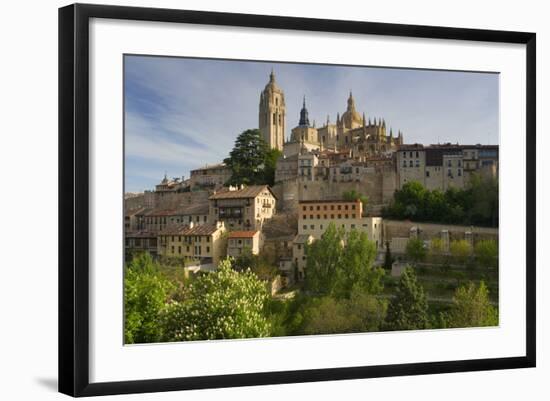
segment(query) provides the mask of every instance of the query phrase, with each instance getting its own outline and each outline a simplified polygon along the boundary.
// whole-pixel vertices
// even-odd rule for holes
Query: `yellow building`
[[[269,219],[275,214],[276,198],[268,185],[259,185],[257,186],[243,186],[239,188],[230,188],[227,190],[218,192],[209,197],[210,205],[210,221],[224,221],[227,229],[231,231],[238,230],[261,230],[265,219]]]
[[[234,231],[229,233],[228,238],[227,255],[233,257],[237,257],[244,253],[242,252],[249,251],[255,255],[259,254],[262,244],[262,236],[260,231]]]
[[[225,258],[227,242],[225,233],[226,229],[223,223],[197,225],[192,222],[190,224],[170,226],[159,234],[158,248],[158,252],[160,256],[179,257],[200,262],[200,264],[217,266],[221,259]]]
[[[382,217],[362,217],[362,203],[358,200],[353,202],[341,201],[328,201],[299,201],[298,235],[310,235],[315,239],[319,239],[323,234],[332,222],[338,228],[342,228],[347,232],[354,230],[367,233],[369,240],[375,242],[377,249],[383,245],[382,236]]]

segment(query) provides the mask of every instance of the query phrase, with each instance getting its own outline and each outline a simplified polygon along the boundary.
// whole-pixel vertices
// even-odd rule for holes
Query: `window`
[[[452,173],[451,169],[448,169],[447,173],[448,177],[452,177]]]
[[[404,150],[403,155],[403,157],[406,158],[406,153]]]
[[[420,157],[419,156],[419,152],[417,150],[416,152],[416,158]]]
[[[416,162],[416,167],[420,167],[420,160],[417,159]]]
[[[187,252],[190,252],[190,246],[187,246],[186,249]]]
[[[318,211],[320,210],[320,206],[318,205],[316,208],[317,212]]]
[[[413,152],[411,151],[409,155],[411,159],[413,156]]]
[[[351,207],[352,210],[355,210],[356,208],[355,204],[354,206],[353,204]]]
[[[403,168],[406,168],[407,166],[406,160],[403,160]]]
[[[181,246],[178,246],[178,254],[181,254]]]
[[[459,167],[457,174],[458,176],[462,176],[462,172],[460,168]]]
[[[206,238],[206,242],[210,242],[210,238],[208,235]]]
[[[307,207],[305,206],[303,206],[303,211],[306,211],[307,209]],[[259,198],[258,201],[259,203]]]
[[[348,219],[349,217],[349,215],[347,214],[345,214],[345,218]]]
[[[171,253],[175,253],[175,247],[173,246],[171,246]]]
[[[310,219],[313,219],[315,217],[312,215],[310,215]]]
[[[338,214],[338,219],[341,219],[341,214]]]
[[[450,167],[452,166],[452,161],[450,160],[449,159],[447,164],[449,168]]]
[[[339,210],[341,210],[341,205],[338,205],[337,208]]]
[[[426,177],[430,177],[430,172],[428,171],[426,171]]]
[[[314,230],[313,229],[316,227],[314,225],[310,225],[310,229]]]
[[[461,167],[462,165],[461,160],[458,160],[458,167]]]
[[[344,208],[346,210],[348,210],[348,205],[345,205]]]
[[[303,225],[303,229],[306,230],[307,230],[307,225]]]
[[[351,224],[350,227],[353,229],[355,229],[355,224]]]
[[[320,227],[321,231],[323,229],[323,225],[321,223]]]
[[[317,215],[317,219],[320,219],[322,217],[319,215]]]
[[[209,253],[210,252],[210,248],[208,245],[206,248],[206,252]]]
[[[323,210],[327,210],[327,205],[324,205],[323,208]]]
[[[297,249],[300,250],[301,250],[301,244],[297,244]]]
[[[327,219],[327,215],[325,213],[323,216],[323,219]]]
[[[334,205],[331,205],[331,210],[334,210]]]
[[[329,218],[334,219],[334,214],[329,215],[332,216]]]
[[[413,167],[413,162],[414,161],[410,160],[409,165],[409,167]]]

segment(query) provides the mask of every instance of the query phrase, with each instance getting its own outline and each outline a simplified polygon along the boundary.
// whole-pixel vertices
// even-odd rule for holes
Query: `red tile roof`
[[[229,234],[229,238],[251,238],[255,236],[259,231],[234,231]]]
[[[248,186],[238,190],[228,190],[221,192],[216,193],[209,197],[210,200],[223,199],[239,199],[254,198],[267,189],[275,199],[276,197],[271,190],[268,185],[258,185],[256,186]]]
[[[219,228],[215,225],[207,224],[202,225],[194,225],[191,227],[188,225],[177,225],[168,227],[159,234],[162,235],[174,235],[189,236],[193,235],[200,236],[211,235],[215,233]]]

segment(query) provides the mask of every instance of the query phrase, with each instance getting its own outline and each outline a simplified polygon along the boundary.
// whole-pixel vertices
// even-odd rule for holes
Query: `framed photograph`
[[[209,12],[76,4],[59,9],[59,391],[74,396],[85,396],[535,367],[535,33],[531,33]]]

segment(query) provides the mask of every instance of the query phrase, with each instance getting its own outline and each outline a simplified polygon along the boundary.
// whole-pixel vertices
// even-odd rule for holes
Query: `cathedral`
[[[281,150],[286,157],[310,151],[349,152],[354,159],[363,161],[370,157],[384,155],[396,150],[398,146],[403,144],[403,135],[400,130],[395,137],[391,128],[387,133],[385,120],[380,118],[367,121],[364,112],[361,116],[356,110],[355,101],[351,92],[348,97],[346,111],[341,115],[337,113],[336,123],[331,123],[328,115],[326,121],[320,128],[310,123],[306,100],[304,95],[302,108],[299,115],[298,125],[292,129],[288,139],[285,134],[286,116],[286,109],[283,90],[276,84],[273,70],[270,75],[270,80],[260,95],[259,114],[259,128],[265,141],[273,148]]]

